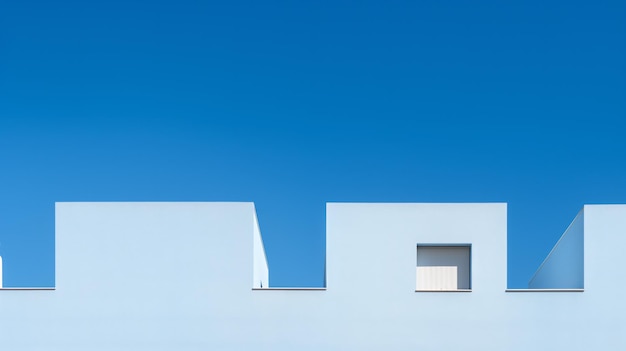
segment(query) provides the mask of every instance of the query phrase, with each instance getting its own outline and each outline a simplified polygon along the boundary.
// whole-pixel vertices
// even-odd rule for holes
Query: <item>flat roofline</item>
[[[277,291],[275,290],[294,291],[324,291],[328,289],[324,287],[292,287],[294,288],[286,287],[270,287],[268,288],[253,288],[251,289],[255,291],[268,290],[272,290]]]
[[[505,289],[505,292],[584,292],[584,289],[580,289],[574,288],[576,289]]]
[[[437,290],[426,290],[423,289],[419,290],[415,290],[415,292],[472,292],[472,289],[455,289]]]
[[[161,204],[179,204],[183,203],[198,204],[254,204],[254,201],[197,201],[175,200],[158,200],[154,201],[138,200],[132,200],[118,201],[112,200],[110,201],[55,201],[54,204],[121,204],[125,203],[132,204],[144,204],[148,203]]]
[[[508,207],[508,202],[451,202],[424,202],[402,201],[392,202],[386,201],[381,202],[361,201],[327,201],[326,204],[335,204],[358,205],[362,204],[367,205],[367,204],[378,205],[435,205],[494,205],[492,204],[507,205]]]
[[[473,245],[470,243],[417,243],[416,246],[419,247],[466,247],[470,247]]]
[[[45,291],[56,290],[56,288],[54,287],[2,287],[4,288],[0,288],[0,290],[40,290]]]

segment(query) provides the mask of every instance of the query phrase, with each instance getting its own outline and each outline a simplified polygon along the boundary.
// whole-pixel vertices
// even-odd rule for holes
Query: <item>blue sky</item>
[[[403,202],[509,202],[508,286],[522,288],[584,203],[626,203],[626,3],[619,1],[432,2],[332,1],[307,2],[95,1],[3,1],[0,6],[0,254],[4,260],[4,286],[54,286],[54,201],[255,201],[274,286],[320,286],[323,279],[326,201]]]

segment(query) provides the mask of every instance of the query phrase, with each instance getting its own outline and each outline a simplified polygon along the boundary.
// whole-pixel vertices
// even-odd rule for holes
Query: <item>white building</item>
[[[622,296],[625,287],[622,250],[626,243],[626,205],[586,205],[530,283],[535,289],[506,291],[507,204],[369,204],[331,203],[327,205],[327,287],[323,289],[273,289],[253,203],[57,203],[56,208],[56,290],[1,290],[0,295],[0,342],[5,350],[400,350],[623,350],[626,346],[626,305]]]

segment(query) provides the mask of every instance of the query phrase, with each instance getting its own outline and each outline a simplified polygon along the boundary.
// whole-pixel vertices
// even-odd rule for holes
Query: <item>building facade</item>
[[[6,350],[434,350],[620,350],[626,348],[623,258],[621,254],[626,243],[626,205],[586,205],[530,282],[530,289],[506,290],[507,208],[503,203],[435,204],[328,203],[327,208],[326,288],[300,289],[272,289],[261,235],[253,203],[56,203],[56,288],[52,290],[0,290],[0,342]]]

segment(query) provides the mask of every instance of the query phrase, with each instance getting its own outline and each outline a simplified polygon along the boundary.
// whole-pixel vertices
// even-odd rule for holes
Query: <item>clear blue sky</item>
[[[325,243],[325,201],[402,202],[509,202],[508,286],[522,288],[584,203],[626,203],[626,3],[622,1],[447,1],[318,1],[245,2],[229,1],[0,1],[0,254],[4,259],[4,286],[54,286],[54,201],[255,201],[270,265],[272,286],[317,286],[322,285]]]

